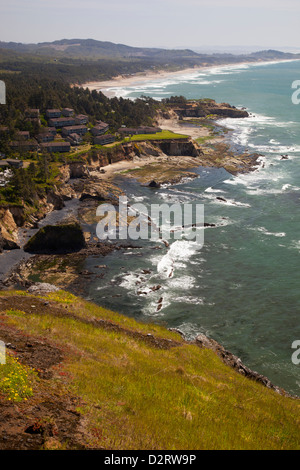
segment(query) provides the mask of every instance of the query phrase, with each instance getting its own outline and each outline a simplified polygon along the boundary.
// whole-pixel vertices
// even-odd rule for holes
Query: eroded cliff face
[[[244,118],[249,116],[248,112],[244,109],[239,109],[227,103],[216,103],[216,101],[211,99],[203,100],[189,102],[185,105],[176,107],[171,111],[176,113],[180,118],[198,118],[210,116],[218,116],[234,118]]]
[[[79,162],[71,162],[60,167],[60,174],[56,186],[40,199],[38,208],[33,215],[26,213],[26,207],[16,206],[0,207],[0,250],[18,248],[18,228],[23,227],[37,226],[37,222],[54,210],[61,210],[65,205],[65,201],[76,198],[82,201],[88,199],[113,202],[121,193],[118,187],[111,182],[95,177],[95,171],[110,164],[125,160],[130,161],[137,157],[141,158],[168,156],[184,156],[197,157],[203,153],[197,143],[188,138],[180,140],[164,140],[137,142],[130,142],[118,145],[110,149],[95,151],[92,156],[86,156],[86,160]],[[90,175],[93,170],[93,177]]]
[[[141,142],[133,142],[120,146],[119,152],[116,161],[125,160],[130,160],[136,156],[141,157],[177,156],[190,156],[195,157],[203,154],[200,147],[194,140],[187,138],[185,139],[154,140]]]
[[[10,208],[9,207],[5,208],[0,208],[0,235],[4,238],[8,240],[15,241],[15,236],[18,228],[12,213],[14,210],[14,208]]]
[[[6,207],[0,207],[0,253],[4,250],[8,250],[18,248],[18,227],[24,224],[24,209],[20,206],[8,206]]]
[[[95,150],[92,155],[86,157],[86,162],[75,163],[71,163],[62,167],[61,171],[62,175],[62,181],[66,183],[73,178],[77,178],[88,177],[91,170],[97,170],[111,164],[126,160],[129,161],[136,157],[140,157],[179,156],[189,156],[196,157],[202,154],[201,148],[196,142],[188,138],[186,139],[155,140],[139,142],[130,142],[118,145],[110,149],[106,148],[105,151],[99,150]]]
[[[185,156],[198,157],[203,153],[199,145],[198,145],[192,140],[187,139],[183,141],[175,140],[165,140],[156,142],[156,146],[161,149],[164,154],[170,156]]]

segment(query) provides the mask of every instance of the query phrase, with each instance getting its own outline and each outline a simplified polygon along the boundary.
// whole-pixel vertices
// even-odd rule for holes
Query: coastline
[[[40,283],[60,289],[79,295],[87,300],[87,291],[85,292],[83,286],[87,286],[93,279],[105,276],[108,267],[105,263],[105,257],[113,251],[120,250],[120,254],[127,249],[134,249],[134,246],[117,245],[109,246],[99,243],[92,243],[86,248],[74,254],[59,255],[55,254],[29,255],[27,259],[22,259],[20,263],[12,268],[10,274],[2,284],[2,290],[14,290],[20,286],[28,293],[32,289],[39,288]],[[270,381],[268,377],[250,368],[238,357],[212,338],[200,333],[192,342],[182,335],[185,342],[197,345],[201,348],[211,350],[219,357],[222,362],[237,372],[248,380],[260,383],[264,388],[272,390],[279,395],[298,400],[298,395],[292,395],[283,388]],[[107,166],[105,175],[101,174],[104,180],[113,181],[115,176],[122,175],[122,172],[128,170],[133,171],[133,175],[126,175],[134,178],[134,168],[148,167],[157,161],[157,157],[150,157],[139,162],[120,161]],[[84,261],[89,257],[99,261],[99,256],[102,263],[96,267],[101,271],[97,274],[83,268]],[[187,157],[185,168],[194,168],[202,164],[194,157]],[[180,178],[187,176],[182,165]],[[217,137],[216,144],[224,139]],[[44,273],[41,277],[38,272]]]
[[[155,71],[157,72],[149,71],[139,72],[130,76],[120,75],[108,80],[102,81],[95,81],[87,82],[79,86],[87,88],[91,91],[95,90],[103,92],[106,96],[110,98],[115,96],[115,93],[113,91],[109,91],[110,88],[115,87],[122,87],[138,85],[148,81],[160,79],[192,73],[202,68],[197,66],[171,72],[169,71]]]
[[[300,59],[285,59],[283,60],[276,60],[262,61],[260,60],[252,62],[244,61],[238,62],[234,64],[230,63],[224,63],[224,64],[196,66],[174,71],[161,70],[156,72],[147,70],[143,72],[138,72],[129,76],[119,75],[113,78],[103,81],[92,81],[79,85],[75,84],[72,86],[79,86],[83,88],[87,88],[91,91],[95,90],[100,91],[109,98],[117,96],[116,91],[111,88],[118,88],[129,87],[142,84],[149,81],[153,81],[170,78],[202,71],[207,71],[222,67],[235,67],[243,65],[251,65],[255,66],[280,63],[289,62],[300,61]]]
[[[134,170],[147,166],[158,161],[157,157],[141,158],[137,158],[133,161],[126,161],[126,160],[114,163],[102,168],[106,171],[104,175],[98,175],[104,180],[113,180],[115,176],[117,176],[129,170],[128,177],[136,177]],[[179,128],[186,131],[184,133],[193,138],[206,137],[210,135],[206,128],[200,127],[188,126],[179,124],[178,120],[174,119],[175,120],[170,119],[160,123],[160,127],[178,132]],[[79,285],[83,279],[85,283],[89,283],[89,272],[78,272],[78,282],[75,286],[77,290]],[[200,160],[190,157],[190,168],[199,166],[203,163],[203,159]],[[217,137],[209,141],[210,144],[215,143],[220,143],[225,138]],[[184,160],[185,162],[180,162],[182,168],[179,168],[180,173],[184,171],[183,166],[186,161],[185,158],[179,160]],[[167,161],[175,157],[168,157],[164,160],[160,160],[163,165]],[[183,75],[184,71],[173,72],[173,75]],[[149,80],[149,75],[145,77],[143,81]],[[170,73],[161,74],[165,76],[170,76]],[[193,71],[196,69],[184,69],[189,71]],[[136,76],[130,79],[136,80]],[[243,369],[240,373],[244,374]],[[212,164],[209,166],[218,166]],[[157,79],[157,74],[154,75]],[[181,177],[185,176],[183,173]]]

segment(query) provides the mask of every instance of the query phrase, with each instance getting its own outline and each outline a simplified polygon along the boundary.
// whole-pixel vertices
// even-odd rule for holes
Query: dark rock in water
[[[161,297],[158,301],[156,312],[160,311],[162,309],[163,297]]]
[[[11,250],[20,249],[20,247],[13,241],[9,240],[5,238],[0,234],[0,253],[4,250]]]
[[[150,288],[152,291],[156,291],[160,289],[161,289],[161,285],[158,285],[154,286]]]
[[[224,198],[219,196],[216,197],[218,198],[215,198],[223,202],[227,202],[228,201]]]
[[[212,223],[208,223],[204,222],[204,227],[216,227],[216,224]]]
[[[156,188],[160,188],[160,184],[158,183],[154,180],[152,180],[148,185],[148,187]]]
[[[55,226],[49,225],[42,228],[28,241],[23,250],[30,253],[46,254],[53,253],[65,253],[77,251],[86,247],[86,243],[82,229],[78,223],[70,223],[72,224],[58,225]]]
[[[149,269],[143,269],[142,272],[142,274],[151,274],[151,270]]]

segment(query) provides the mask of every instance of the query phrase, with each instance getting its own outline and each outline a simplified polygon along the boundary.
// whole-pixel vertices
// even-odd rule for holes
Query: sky
[[[87,38],[143,47],[159,47],[174,48],[187,47],[194,48],[218,45],[223,47],[232,46],[259,46],[271,48],[297,47],[300,51],[299,25],[300,13],[300,0],[294,0],[104,0],[0,0],[0,15],[1,21],[0,40],[28,43],[46,42],[60,39]]]

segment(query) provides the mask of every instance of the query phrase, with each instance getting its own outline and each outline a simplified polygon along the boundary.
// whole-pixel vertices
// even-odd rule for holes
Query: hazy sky
[[[176,47],[198,47],[210,45],[258,45],[270,47],[288,46],[300,47],[299,30],[300,0],[105,0],[0,0],[1,25],[0,40],[22,42],[40,42],[66,38],[89,38],[126,44],[135,46]]]

